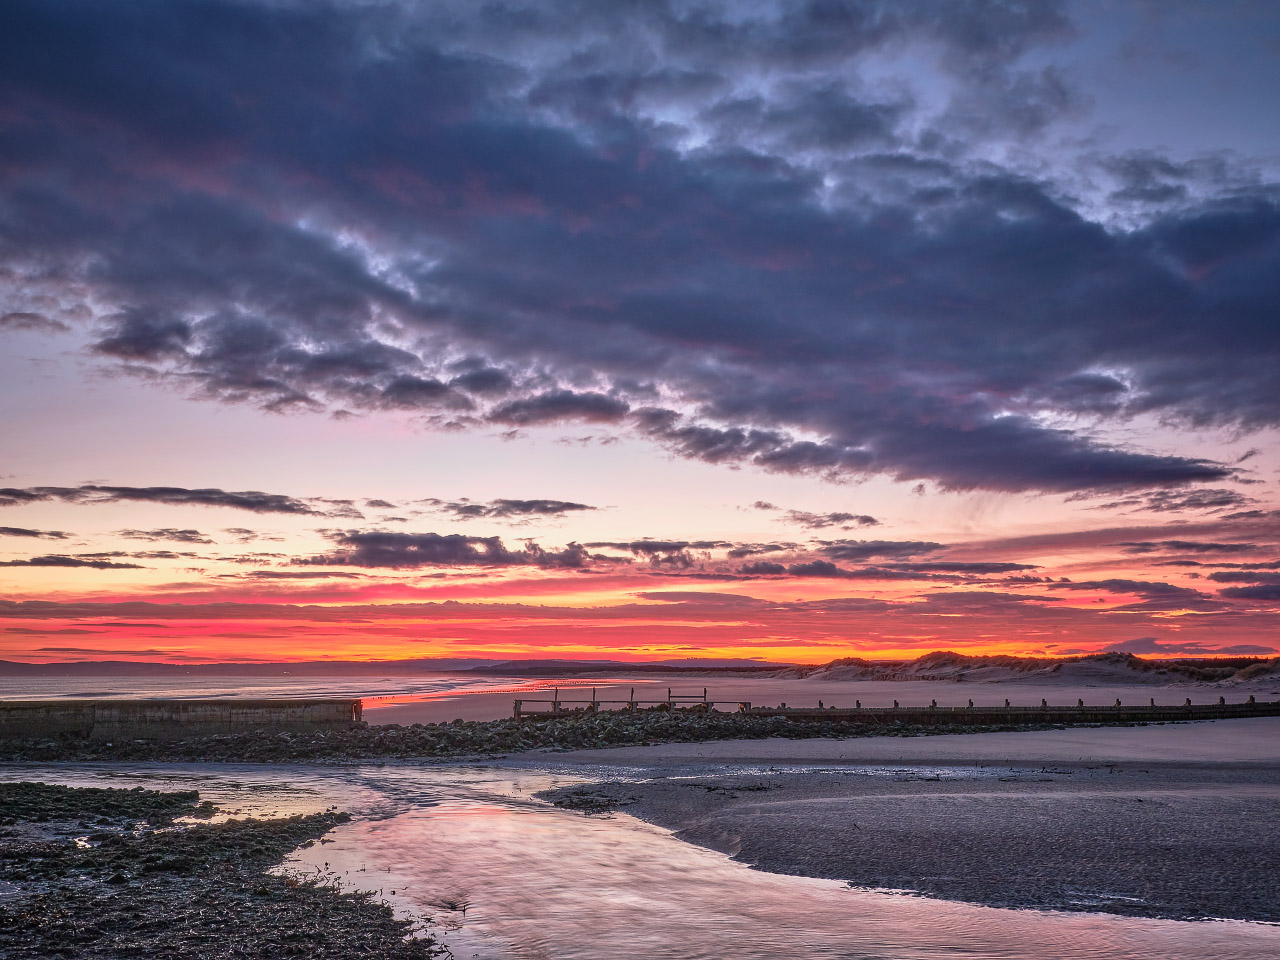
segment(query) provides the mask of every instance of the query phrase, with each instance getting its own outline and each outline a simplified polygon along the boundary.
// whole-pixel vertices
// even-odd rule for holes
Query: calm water
[[[589,684],[593,681],[558,680],[554,681],[441,673],[406,676],[245,677],[241,676],[106,677],[0,678],[0,700],[103,698],[146,699],[261,698],[362,697],[371,705],[386,701],[455,696],[470,693],[528,692],[556,685]]]
[[[437,931],[459,960],[529,960],[615,956],[691,960],[807,958],[961,958],[1192,960],[1271,960],[1280,955],[1280,927],[1238,922],[1191,923],[1127,919],[1102,915],[999,910],[895,894],[850,889],[839,882],[770,875],[677,840],[669,832],[620,815],[605,820],[559,810],[530,799],[540,789],[582,781],[585,775],[521,766],[312,768],[187,765],[120,768],[57,766],[0,768],[3,779],[36,778],[72,783],[195,787],[219,805],[241,814],[304,812],[336,805],[358,816],[329,835],[336,841],[298,852],[290,868],[329,876],[348,887],[378,891],[404,914],[435,917]]]

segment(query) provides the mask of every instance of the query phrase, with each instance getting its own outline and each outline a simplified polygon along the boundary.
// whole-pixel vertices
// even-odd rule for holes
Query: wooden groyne
[[[936,705],[879,707],[827,708],[754,707],[749,703],[739,703],[739,712],[760,717],[781,717],[798,721],[841,721],[873,725],[921,725],[946,726],[1052,724],[1056,725],[1166,722],[1270,716],[1280,716],[1280,701],[1258,703],[1252,695],[1246,702],[1228,703],[1222,697],[1217,704],[1192,704],[1189,699],[1179,705],[1162,705],[1155,702],[1125,704],[1119,700],[1110,705],[1087,705],[1081,700],[1074,706],[1050,705],[1042,700],[1041,706],[1012,706],[1007,700],[1004,706],[977,706],[941,707]]]
[[[298,732],[348,728],[362,721],[363,702],[358,699],[228,699],[80,700],[0,701],[0,739],[30,739],[65,736],[88,740],[137,739],[171,739],[262,730],[270,732]]]
[[[1192,704],[1188,698],[1183,704],[1125,703],[1119,700],[1110,705],[1086,705],[1082,700],[1073,706],[1050,705],[1043,699],[1040,706],[1014,706],[1006,699],[1004,706],[969,706],[952,707],[938,706],[935,701],[927,706],[901,706],[896,700],[893,707],[863,707],[859,701],[854,707],[767,707],[738,702],[736,714],[767,718],[780,718],[800,722],[843,722],[873,726],[989,726],[1145,723],[1280,716],[1280,701],[1258,702],[1251,695],[1246,702],[1227,703],[1221,696],[1216,704]],[[592,700],[515,700],[514,717],[523,721],[597,713],[621,713],[649,710],[709,711],[715,708],[704,692],[700,697],[674,697],[669,693],[668,700],[597,700],[593,694]],[[620,709],[607,709],[610,704],[620,705]]]
[[[515,719],[534,719],[602,712],[632,712],[642,709],[658,709],[711,710],[715,705],[707,700],[707,689],[703,688],[700,694],[676,694],[668,687],[666,699],[640,700],[635,699],[635,688],[631,687],[629,700],[614,699],[599,700],[593,687],[591,700],[577,699],[561,699],[557,687],[551,699],[518,699],[514,701],[513,714]],[[611,705],[616,706],[614,710],[607,709]]]

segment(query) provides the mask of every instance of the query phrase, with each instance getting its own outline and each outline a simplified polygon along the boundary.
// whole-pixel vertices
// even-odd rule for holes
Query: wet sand
[[[550,792],[545,797],[593,813],[615,808],[675,831],[682,840],[718,850],[770,872],[841,879],[861,887],[900,889],[991,906],[1101,912],[1172,919],[1227,918],[1280,921],[1280,718],[1175,725],[850,741],[754,742],[661,745],[561,755],[559,762],[613,768],[614,780]]]

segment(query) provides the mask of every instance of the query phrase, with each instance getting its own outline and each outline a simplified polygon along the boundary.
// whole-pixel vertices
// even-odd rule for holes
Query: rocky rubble
[[[678,709],[588,713],[541,720],[454,721],[450,723],[376,726],[360,725],[348,729],[298,733],[251,732],[176,740],[91,741],[62,738],[0,742],[0,761],[110,760],[136,761],[327,762],[490,756],[536,749],[580,749],[661,743],[780,737],[796,739],[976,732],[1040,728],[1023,725],[948,726],[942,729],[907,724],[889,726],[830,720],[795,721],[784,718]]]
[[[0,803],[8,825],[0,829],[0,876],[5,880],[0,898],[0,956],[13,960],[41,957],[98,958],[144,957],[165,960],[302,957],[342,960],[376,957],[392,960],[424,960],[446,953],[433,939],[412,937],[412,923],[395,919],[390,908],[367,895],[345,893],[314,880],[267,873],[294,848],[314,840],[348,817],[338,812],[263,821],[245,820],[164,828],[176,818],[210,813],[194,792],[170,794],[136,790],[78,789],[26,783],[0,785]]]

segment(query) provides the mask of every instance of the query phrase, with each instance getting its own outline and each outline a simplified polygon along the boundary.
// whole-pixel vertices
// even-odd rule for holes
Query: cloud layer
[[[122,6],[13,0],[0,31],[5,163],[0,169],[0,275],[6,288],[6,330],[87,329],[100,360],[198,395],[272,409],[411,414],[442,427],[509,430],[583,421],[644,436],[683,457],[773,471],[933,480],[943,488],[1062,492],[1164,489],[1213,482],[1208,507],[1240,503],[1223,484],[1244,468],[1210,458],[1142,448],[1107,430],[1143,414],[1201,427],[1260,428],[1280,423],[1280,200],[1246,177],[1153,154],[1076,158],[1114,191],[1082,201],[1048,143],[1087,106],[1066,75],[1041,57],[1079,29],[1066,5],[886,3],[861,0],[823,4],[372,4],[139,0]],[[873,60],[924,64],[945,96],[938,106],[907,71],[875,84],[862,67]],[[315,513],[315,505],[231,494],[245,510]],[[996,161],[1014,141],[1029,162]]]

